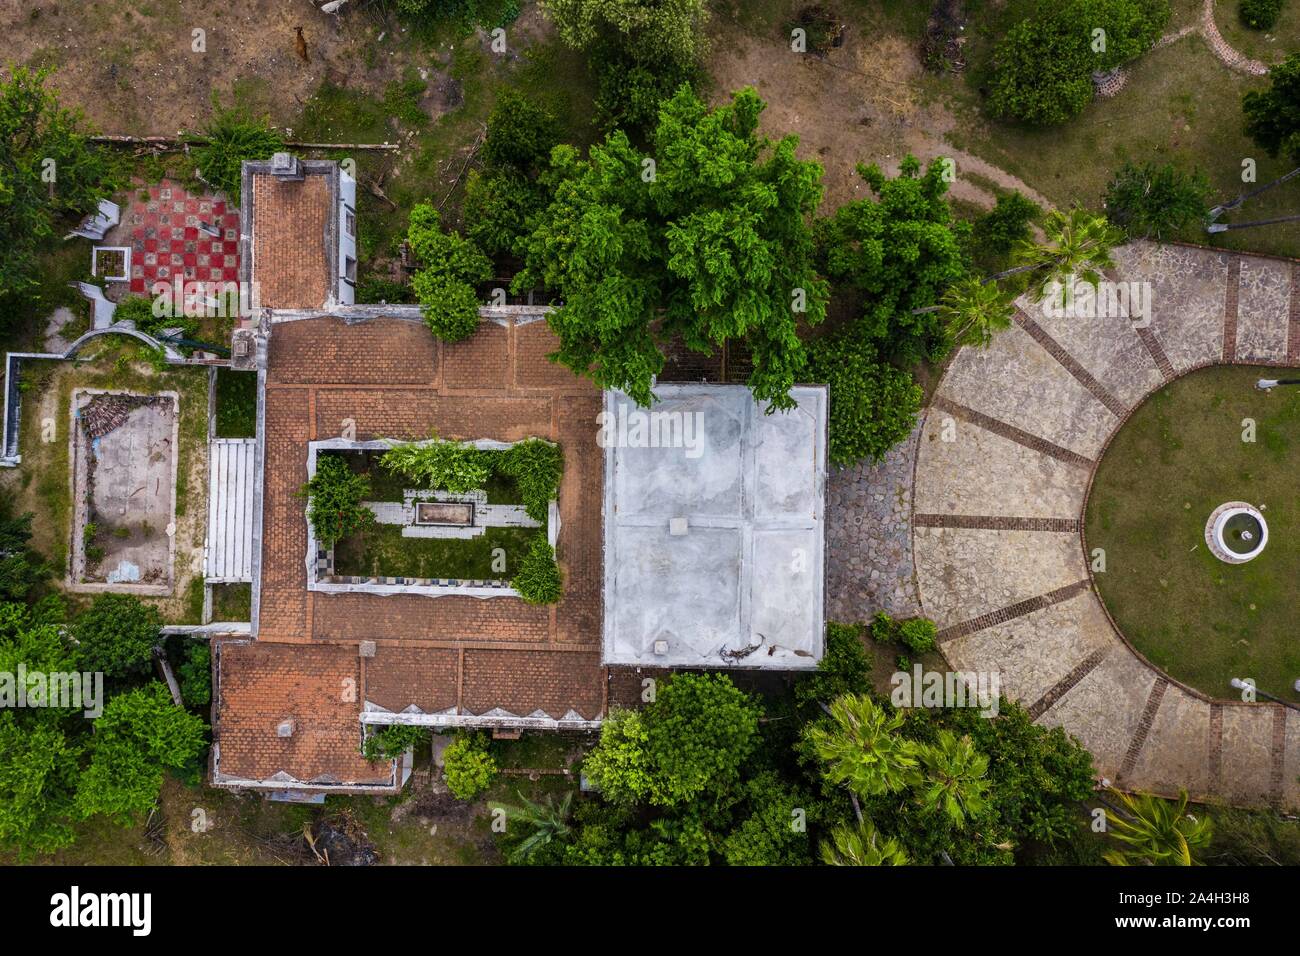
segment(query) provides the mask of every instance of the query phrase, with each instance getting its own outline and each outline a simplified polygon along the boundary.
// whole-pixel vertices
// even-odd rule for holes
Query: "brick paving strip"
[[[1216,791],[1221,787],[1222,767],[1223,719],[1223,704],[1215,702],[1211,704],[1210,711],[1209,734],[1209,775],[1208,786],[1212,791]]]
[[[1236,353],[1241,263],[1241,258],[1234,256],[1229,261],[1225,299],[1222,360],[1226,363],[1236,362]]]
[[[1071,533],[1079,533],[1081,520],[1073,518],[1039,517],[1017,517],[947,514],[919,513],[913,515],[913,524],[917,527],[1010,531],[1037,531]]]
[[[1085,388],[1104,406],[1121,420],[1127,416],[1129,408],[1112,394],[1090,373],[1081,365],[1032,318],[1017,308],[1014,320]]]
[[[1142,344],[1157,366],[1166,382],[1171,381],[1175,376],[1175,371],[1160,342],[1150,328],[1134,328]]]
[[[1040,452],[1065,463],[1090,471],[1096,462],[1059,445],[941,396],[937,395],[932,401],[932,407],[943,410],[962,420],[1035,451]]]
[[[1077,664],[1059,681],[1054,685],[1040,698],[1027,708],[1030,719],[1036,721],[1059,700],[1063,697],[1098,666],[1112,648],[1102,647],[1095,650]]]
[[[1274,705],[1271,746],[1270,753],[1272,764],[1271,769],[1269,794],[1271,803],[1279,807],[1283,805],[1284,786],[1285,735],[1287,715],[1287,708],[1281,705]]]
[[[1300,363],[1300,263],[1293,263],[1291,271],[1291,283],[1289,303],[1287,346],[1287,362],[1293,364]]]
[[[1133,771],[1150,731],[1160,705],[1169,686],[1169,680],[1161,676],[1154,683],[1116,779],[1116,784],[1122,784]]]
[[[957,638],[966,636],[989,627],[1009,621],[1070,599],[1091,588],[1091,580],[1085,579],[1073,584],[1030,598],[940,630],[936,638],[940,645]]]

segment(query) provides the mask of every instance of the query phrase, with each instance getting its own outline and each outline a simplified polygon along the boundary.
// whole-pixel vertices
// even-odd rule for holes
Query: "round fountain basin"
[[[1239,564],[1251,560],[1262,552],[1268,540],[1267,524],[1261,512],[1253,506],[1244,502],[1229,502],[1215,509],[1206,525],[1206,541],[1212,553],[1221,560],[1228,563]]]

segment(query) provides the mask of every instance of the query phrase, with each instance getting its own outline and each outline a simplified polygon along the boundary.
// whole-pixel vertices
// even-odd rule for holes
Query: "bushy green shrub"
[[[478,329],[479,305],[475,285],[492,278],[492,264],[474,243],[456,233],[442,230],[440,214],[429,203],[420,203],[411,211],[407,240],[421,267],[413,276],[411,288],[422,309],[426,324],[436,337],[445,341],[459,341],[469,337]]]
[[[560,448],[553,443],[537,438],[531,438],[514,445],[498,457],[497,470],[502,474],[514,479],[528,515],[534,520],[545,523],[548,517],[549,502],[556,498],[563,470],[563,458]]]
[[[390,279],[379,277],[369,277],[359,282],[357,292],[357,302],[370,304],[383,302],[388,304],[411,303],[415,301],[414,292],[410,285]]]
[[[507,88],[499,94],[488,119],[486,138],[481,152],[486,169],[495,170],[510,167],[526,175],[536,174],[546,168],[552,148],[561,141],[560,125],[551,112],[532,100],[520,90]]]
[[[1261,30],[1268,30],[1274,27],[1286,0],[1240,0],[1238,10],[1241,21],[1250,28]]]
[[[482,451],[467,443],[440,440],[435,437],[429,443],[401,443],[395,445],[381,457],[382,467],[424,488],[444,490],[458,495],[483,488],[491,472],[491,460],[494,453]]]
[[[269,117],[255,117],[237,108],[223,109],[214,100],[214,115],[200,137],[188,137],[192,144],[191,152],[203,180],[225,193],[236,206],[241,203],[241,174],[243,161],[267,160],[275,153],[284,149],[284,140],[281,134],[270,126]]]
[[[185,657],[178,669],[180,678],[182,699],[187,706],[200,707],[208,705],[211,699],[211,658],[210,649],[207,643],[192,643],[187,648]]]
[[[863,460],[880,461],[895,444],[908,436],[915,425],[922,402],[922,390],[907,372],[878,360],[875,347],[850,331],[818,339],[808,349],[807,381],[827,384],[829,388],[829,459],[834,465],[849,466]]]
[[[1028,239],[1030,235],[1030,225],[1043,212],[1038,205],[1016,190],[998,195],[994,208],[975,221],[971,235],[971,248],[976,258],[996,269],[1004,265],[1016,242]]]
[[[489,741],[486,734],[482,732],[458,736],[443,752],[444,770],[449,790],[459,800],[471,800],[489,788],[498,774],[498,766],[489,749]]]
[[[99,671],[112,678],[143,674],[149,672],[154,648],[159,640],[161,621],[159,610],[131,595],[101,594],[74,621],[72,631],[77,643],[77,656],[82,669],[89,672]]]
[[[871,692],[872,655],[862,643],[863,625],[828,622],[826,626],[826,647],[816,673],[807,676],[796,686],[796,700],[801,704],[830,701],[845,694],[859,694]]]
[[[934,622],[926,618],[916,617],[902,622],[898,628],[898,638],[906,646],[915,653],[924,653],[935,650],[937,646],[937,628]]]
[[[1184,172],[1171,163],[1159,165],[1151,161],[1138,165],[1126,161],[1108,184],[1104,202],[1107,218],[1115,226],[1123,230],[1129,238],[1166,238],[1203,221],[1208,213],[1211,188],[1207,177],[1198,171]]]
[[[1155,43],[1170,15],[1169,0],[1040,0],[1032,13],[1008,30],[994,49],[988,104],[992,115],[1042,126],[1060,124],[1081,112],[1093,99],[1092,72],[1110,70],[1142,54]]]
[[[365,736],[361,749],[364,756],[369,760],[393,759],[402,755],[408,750],[426,744],[431,738],[431,728],[416,725],[392,724]]]
[[[510,584],[526,602],[534,604],[548,604],[557,602],[562,594],[562,579],[553,548],[549,544],[545,529],[533,538],[516,574]]]
[[[328,547],[343,538],[368,528],[374,523],[374,513],[362,503],[370,493],[370,482],[366,475],[352,472],[345,460],[340,455],[325,453],[317,456],[315,475],[300,489],[299,495],[310,499],[308,518],[317,542]]]
[[[154,311],[153,302],[150,298],[141,296],[128,296],[117,303],[113,316],[114,322],[132,321],[138,331],[157,338],[166,329],[178,329],[181,337],[191,337],[198,331],[195,319],[184,316],[157,315]]]

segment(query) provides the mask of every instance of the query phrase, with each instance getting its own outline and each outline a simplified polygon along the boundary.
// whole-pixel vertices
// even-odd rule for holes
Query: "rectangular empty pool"
[[[435,525],[467,527],[473,525],[474,507],[472,502],[433,502],[416,502],[415,525]]]

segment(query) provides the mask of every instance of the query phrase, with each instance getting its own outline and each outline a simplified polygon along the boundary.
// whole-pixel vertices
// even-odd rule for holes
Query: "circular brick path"
[[[1052,317],[1022,299],[1016,323],[984,350],[963,349],[948,368],[920,429],[912,494],[913,557],[921,607],[939,625],[941,649],[955,670],[1000,671],[1003,690],[1045,725],[1061,725],[1093,753],[1099,773],[1118,787],[1171,795],[1185,788],[1196,799],[1300,809],[1300,711],[1275,704],[1208,699],[1149,666],[1124,642],[1091,585],[1082,539],[1083,509],[1094,468],[1113,434],[1144,397],[1184,372],[1218,363],[1300,366],[1300,263],[1189,246],[1136,243],[1117,250],[1117,280],[1150,282],[1152,308],[1149,328],[1125,318],[1067,319]]]

